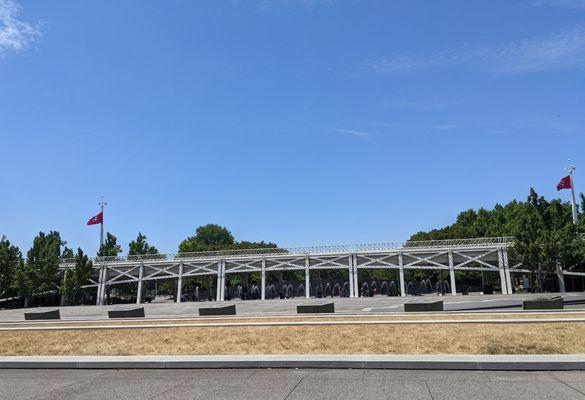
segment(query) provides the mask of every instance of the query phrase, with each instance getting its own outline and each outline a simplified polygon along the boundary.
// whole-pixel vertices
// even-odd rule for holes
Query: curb
[[[516,370],[520,371],[553,370],[585,370],[585,354],[580,355],[487,355],[483,356],[415,355],[261,355],[221,355],[199,356],[64,356],[60,357],[46,356],[28,356],[0,357],[0,368],[7,369],[235,369],[298,368],[309,369],[313,368],[334,369],[406,369],[429,370]]]
[[[304,321],[260,322],[184,323],[186,324],[137,324],[117,325],[113,324],[109,325],[68,325],[46,326],[28,326],[6,327],[0,326],[0,332],[27,331],[49,331],[112,330],[153,329],[186,328],[207,328],[230,327],[288,327],[321,326],[374,325],[410,325],[415,324],[434,325],[438,324],[445,325],[478,324],[534,324],[557,323],[585,323],[585,318],[529,318],[513,319],[448,319],[420,320],[416,319],[392,320],[362,320]]]

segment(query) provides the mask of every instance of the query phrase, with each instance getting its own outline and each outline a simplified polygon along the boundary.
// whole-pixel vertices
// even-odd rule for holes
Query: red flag
[[[101,212],[91,218],[87,223],[87,225],[91,225],[104,223],[103,222],[103,212]]]
[[[571,189],[572,187],[571,179],[570,175],[568,175],[560,179],[556,187],[558,191],[565,189]]]

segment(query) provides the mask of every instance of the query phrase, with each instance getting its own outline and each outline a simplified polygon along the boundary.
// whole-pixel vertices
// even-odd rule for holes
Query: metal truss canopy
[[[183,278],[201,276],[211,276],[215,278],[216,300],[224,300],[228,274],[253,273],[261,274],[261,299],[265,298],[267,273],[279,271],[305,271],[305,298],[310,296],[310,271],[333,269],[347,271],[350,297],[358,297],[359,290],[358,271],[365,269],[386,269],[398,271],[401,296],[406,294],[404,270],[448,270],[451,281],[452,294],[455,294],[455,271],[483,271],[499,273],[503,293],[512,293],[510,274],[511,269],[508,263],[508,248],[514,243],[511,237],[490,238],[481,238],[427,241],[408,241],[404,243],[388,243],[253,249],[204,252],[113,257],[99,257],[93,259],[94,273],[85,287],[97,287],[97,304],[104,304],[107,287],[127,283],[137,283],[137,302],[141,302],[143,282],[164,279],[177,279],[177,293],[181,293]],[[60,268],[66,280],[67,271],[75,267],[74,259],[61,260]],[[177,301],[181,301],[181,296],[177,296]]]
[[[351,253],[421,249],[428,249],[481,248],[508,247],[513,244],[513,237],[489,237],[485,238],[455,239],[443,240],[392,242],[365,244],[306,246],[283,248],[273,248],[245,249],[181,253],[137,255],[101,257],[91,258],[94,264],[134,263],[141,261],[171,261],[208,260],[224,258],[237,258],[246,257],[296,255],[319,254]],[[76,260],[72,258],[61,260],[61,268],[73,267]]]

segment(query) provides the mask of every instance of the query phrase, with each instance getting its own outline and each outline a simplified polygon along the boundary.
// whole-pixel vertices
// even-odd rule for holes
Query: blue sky
[[[570,157],[576,165],[576,190],[585,190],[585,0],[454,1],[297,1],[293,0],[171,1],[24,1],[0,0],[0,119],[1,161],[0,232],[26,251],[37,231],[58,230],[71,247],[80,246],[92,254],[97,250],[99,227],[85,227],[103,194],[108,202],[105,228],[117,235],[124,248],[141,230],[160,251],[170,252],[199,225],[212,222],[227,226],[239,240],[272,240],[282,246],[407,240],[411,233],[450,224],[459,211],[526,197],[530,186],[549,198],[558,196],[555,187]]]

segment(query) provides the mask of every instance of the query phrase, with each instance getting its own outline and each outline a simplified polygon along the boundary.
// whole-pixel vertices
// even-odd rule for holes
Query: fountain
[[[303,284],[300,284],[297,289],[297,295],[298,297],[302,297],[305,296],[305,288]]]
[[[361,290],[361,297],[369,297],[369,287],[367,283],[365,281],[362,285]]]
[[[385,295],[389,295],[389,292],[388,285],[387,281],[383,281],[381,285],[380,294]]]

